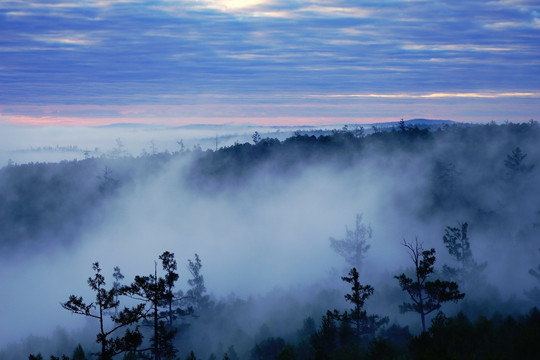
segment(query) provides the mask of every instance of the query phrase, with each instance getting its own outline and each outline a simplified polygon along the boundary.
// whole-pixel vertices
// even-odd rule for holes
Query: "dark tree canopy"
[[[426,331],[425,316],[441,308],[441,304],[445,302],[451,301],[455,302],[463,298],[465,294],[459,291],[457,283],[450,281],[442,281],[438,279],[430,280],[431,276],[434,272],[434,264],[436,260],[435,253],[435,249],[423,250],[422,245],[418,243],[418,239],[416,239],[414,244],[403,241],[402,245],[407,248],[414,265],[414,272],[412,278],[403,273],[394,277],[398,280],[402,290],[407,292],[410,297],[412,302],[404,302],[400,307],[400,312],[407,312],[411,311],[419,313],[421,317],[423,331]]]

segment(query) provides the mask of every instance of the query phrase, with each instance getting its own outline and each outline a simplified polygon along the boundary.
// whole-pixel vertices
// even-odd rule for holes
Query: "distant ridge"
[[[425,119],[423,118],[414,118],[416,119],[405,120],[404,123],[408,125],[419,126],[419,125],[428,126],[444,125],[446,124],[450,125],[452,124],[456,124],[457,122],[450,120]],[[370,124],[368,125],[375,126],[383,126],[385,127],[390,126],[394,126],[399,125],[400,121],[396,121],[394,122],[376,123]]]
[[[163,125],[157,125],[142,123],[110,123],[112,124],[94,126],[97,128],[142,128],[153,127],[157,126],[161,127]]]
[[[344,124],[310,125],[260,125],[248,123],[235,123],[213,124],[195,124],[177,125],[157,124],[135,123],[114,123],[106,125],[96,126],[98,128],[162,128],[177,129],[200,130],[217,130],[241,128],[245,129],[248,128],[286,129],[305,129],[340,128],[345,125],[352,126],[356,125],[365,127],[372,126],[389,127],[399,125],[399,121],[392,122],[377,123],[361,124],[352,123]],[[450,120],[427,119],[421,118],[416,118],[403,121],[408,125],[419,126],[436,126],[457,124],[457,122]]]
[[[410,124],[417,125],[421,124],[432,125],[434,125],[455,124],[456,122],[452,120],[436,120],[432,119],[416,118],[417,119],[412,119],[405,121],[405,123]]]

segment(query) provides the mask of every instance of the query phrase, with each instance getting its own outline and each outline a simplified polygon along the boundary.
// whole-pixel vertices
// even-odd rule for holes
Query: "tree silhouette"
[[[174,318],[173,309],[174,297],[173,290],[175,283],[179,278],[178,272],[176,274],[177,267],[177,263],[174,257],[174,253],[166,251],[158,257],[162,262],[162,266],[164,271],[166,271],[164,280],[165,284],[165,289],[164,300],[166,304],[167,308],[167,319],[170,332],[171,331]]]
[[[261,137],[259,133],[257,132],[259,131],[255,131],[252,136],[253,143],[256,145],[261,141]]]
[[[534,302],[538,304],[540,304],[540,289],[538,286],[534,286],[531,290],[525,290],[524,292],[527,297]],[[528,273],[536,279],[539,284],[540,284],[540,265],[535,269],[529,269]]]
[[[377,315],[367,315],[367,311],[363,309],[365,302],[374,292],[374,288],[370,285],[361,285],[359,282],[359,274],[355,267],[349,271],[349,276],[342,277],[342,280],[352,285],[350,294],[346,294],[345,297],[346,301],[352,304],[353,308],[340,314],[337,309],[332,313],[332,317],[337,320],[353,326],[356,339],[360,340],[363,335],[374,335],[378,328],[388,322],[388,318]]]
[[[371,226],[365,226],[362,222],[362,215],[357,213],[355,227],[354,231],[350,230],[346,227],[345,239],[336,239],[332,237],[329,239],[331,247],[333,248],[335,252],[344,257],[349,266],[357,269],[361,269],[362,263],[370,246],[367,241],[372,239],[372,231]]]
[[[336,349],[339,345],[338,340],[338,330],[335,323],[335,318],[331,311],[328,310],[325,316],[322,317],[322,321],[319,329],[310,337],[310,342],[313,347],[315,351],[315,359],[326,359],[330,358],[330,356]]]
[[[69,301],[60,304],[65,309],[70,311],[75,314],[80,314],[95,319],[99,322],[99,332],[97,335],[97,341],[101,346],[101,351],[99,355],[99,360],[110,360],[114,356],[130,350],[135,350],[142,342],[142,335],[136,325],[134,329],[130,328],[144,317],[144,303],[130,308],[125,307],[121,312],[109,314],[113,311],[117,309],[119,305],[119,301],[116,296],[118,292],[114,287],[108,290],[105,287],[106,283],[98,262],[94,262],[92,267],[95,273],[94,276],[88,279],[88,285],[95,293],[95,301],[90,303],[85,302],[82,297],[78,297],[70,294]],[[124,335],[113,337],[113,334],[125,327]],[[112,327],[107,329],[107,319],[108,315],[112,321]]]
[[[199,256],[195,253],[195,262],[189,260],[188,268],[194,278],[187,281],[192,288],[184,295],[181,290],[174,292],[175,285],[179,277],[177,270],[177,263],[173,253],[166,251],[159,256],[162,268],[165,272],[164,276],[158,276],[157,262],[154,263],[154,273],[147,276],[136,276],[132,284],[122,288],[122,292],[128,296],[138,301],[142,301],[149,322],[144,325],[152,328],[153,334],[151,341],[151,347],[139,351],[149,351],[155,360],[174,358],[177,350],[172,343],[178,329],[173,324],[178,317],[193,314],[193,307],[199,300],[208,302],[208,296],[204,295],[205,290],[204,279],[200,272],[202,266]]]
[[[195,254],[195,261],[188,259],[188,264],[187,268],[192,276],[192,278],[188,280],[188,284],[190,288],[186,293],[185,297],[190,304],[190,305],[195,312],[208,307],[210,303],[209,296],[204,293],[206,293],[206,289],[203,275],[200,272],[202,267],[202,263],[198,254]]]
[[[150,351],[155,360],[174,356],[177,351],[171,343],[177,330],[172,328],[172,303],[174,300],[172,293],[172,289],[179,275],[173,271],[177,268],[173,253],[165,252],[160,256],[163,268],[167,273],[165,278],[157,276],[157,262],[154,263],[154,273],[147,276],[136,276],[132,284],[122,289],[125,294],[132,298],[143,302],[142,304],[151,321],[148,325],[152,327],[153,333],[151,340],[151,348],[147,349],[143,349],[143,351]],[[167,328],[163,319],[167,319],[168,325]],[[162,308],[166,308],[169,311],[161,312]]]
[[[404,273],[393,277],[398,280],[402,290],[407,292],[413,302],[404,302],[400,307],[401,312],[415,311],[421,315],[422,328],[426,332],[425,316],[440,308],[442,303],[450,301],[457,301],[463,298],[465,294],[459,292],[457,283],[451,281],[429,280],[434,271],[434,264],[436,260],[435,253],[435,249],[423,250],[422,245],[418,243],[418,239],[416,239],[414,244],[403,241],[402,245],[407,248],[414,265],[414,279],[407,277]]]
[[[439,160],[434,163],[431,174],[431,186],[432,204],[429,210],[444,210],[451,209],[458,203],[460,198],[462,195],[459,186],[458,177],[459,173],[456,168],[453,162],[447,161],[441,161]]]
[[[522,162],[528,155],[522,151],[520,147],[516,147],[511,153],[507,155],[506,159],[504,160],[504,164],[508,170],[508,177],[512,178],[519,174],[526,174],[530,172],[534,167],[534,165],[527,165]]]
[[[101,180],[101,182],[98,187],[98,190],[102,196],[107,196],[112,194],[119,186],[119,180],[112,177],[112,170],[108,167],[106,166],[102,176],[97,176],[97,178]]]
[[[251,351],[251,359],[256,360],[270,360],[277,359],[280,354],[284,349],[286,344],[282,338],[278,337],[270,337],[256,344],[254,348]]]
[[[455,268],[447,265],[443,265],[443,272],[451,278],[456,279],[459,283],[463,283],[468,280],[469,281],[478,280],[480,273],[484,270],[488,263],[479,264],[474,260],[472,252],[470,248],[470,241],[468,235],[468,223],[464,222],[457,227],[453,227],[447,226],[443,237],[443,241],[448,250],[449,254],[459,263],[459,267]]]
[[[87,360],[85,353],[80,343],[77,347],[76,347],[72,356],[72,360]]]
[[[115,298],[114,300],[119,304],[118,298],[120,291],[119,291],[121,287],[121,280],[124,279],[124,275],[121,272],[120,268],[117,265],[115,268],[114,266],[113,278],[115,279],[113,283],[113,288],[115,291]],[[115,314],[117,313],[118,307],[116,307],[115,310]]]

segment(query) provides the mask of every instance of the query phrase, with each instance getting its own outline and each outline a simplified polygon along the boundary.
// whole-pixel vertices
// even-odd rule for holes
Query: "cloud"
[[[515,93],[435,93],[431,94],[421,95],[418,97],[429,98],[450,98],[455,97],[460,98],[458,97],[473,98],[491,98],[526,97],[536,97],[534,98],[540,97],[540,93],[526,92],[519,92]]]
[[[248,8],[251,9],[272,4],[272,1],[268,0],[201,0],[200,3],[206,4],[207,7],[218,9],[222,11],[231,11]]]
[[[89,34],[79,34],[71,32],[57,32],[55,33],[44,34],[36,35],[32,35],[31,37],[33,41],[48,43],[55,43],[69,45],[77,45],[84,46],[97,44],[98,40],[89,38]]]
[[[291,2],[278,0],[226,1],[211,0],[109,1],[13,1],[0,3],[4,16],[3,35],[0,41],[2,76],[0,80],[0,103],[7,105],[65,104],[94,105],[175,104],[174,100],[187,96],[204,98],[209,94],[239,99],[258,94],[261,101],[283,94],[290,97],[305,94],[384,94],[433,93],[442,94],[491,92],[496,93],[539,92],[540,74],[537,60],[540,55],[540,30],[537,26],[539,9],[533,2],[449,3],[396,1],[391,3],[344,1],[327,2],[302,0]]]
[[[373,11],[368,9],[356,7],[341,7],[327,6],[315,5],[311,5],[300,9],[300,11],[304,13],[311,13],[328,17],[341,17],[364,18],[368,18],[373,15]]]
[[[490,93],[440,93],[418,94],[405,93],[399,94],[341,94],[319,95],[309,95],[313,97],[328,98],[372,98],[405,99],[414,99],[443,98],[490,98],[488,99],[497,98],[536,98],[540,97],[540,92],[519,92],[497,93],[492,92]]]
[[[413,45],[404,45],[403,48],[404,50],[423,51],[421,50],[436,51],[485,51],[489,52],[498,51],[509,51],[516,50],[511,47],[495,47],[482,45],[466,44],[449,44],[431,45],[427,45],[415,44]]]

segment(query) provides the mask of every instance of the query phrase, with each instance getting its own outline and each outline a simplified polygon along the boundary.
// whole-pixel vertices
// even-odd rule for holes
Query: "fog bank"
[[[404,323],[417,320],[412,316],[400,315],[396,308],[405,298],[393,276],[410,268],[410,259],[401,242],[419,239],[426,248],[434,247],[437,252],[437,268],[455,263],[442,242],[445,227],[470,222],[471,249],[478,263],[488,262],[484,275],[486,288],[467,289],[467,302],[493,301],[493,307],[486,307],[486,311],[496,310],[510,299],[531,305],[523,291],[536,285],[528,270],[537,266],[538,204],[534,186],[539,174],[535,168],[519,182],[505,178],[504,156],[515,146],[478,142],[483,152],[468,157],[465,143],[457,146],[451,136],[434,143],[426,143],[414,150],[392,151],[384,143],[367,145],[362,155],[350,162],[304,159],[286,167],[270,156],[240,175],[235,173],[236,165],[228,163],[224,168],[231,171],[214,175],[220,187],[206,187],[207,178],[194,170],[205,156],[215,156],[214,164],[224,161],[219,152],[199,152],[171,157],[164,165],[149,169],[144,177],[135,176],[118,187],[97,210],[98,215],[81,224],[77,240],[70,243],[58,243],[56,237],[44,237],[39,241],[52,244],[37,253],[31,245],[24,245],[2,257],[0,285],[8,295],[0,309],[0,317],[10,326],[1,332],[1,347],[30,335],[47,335],[57,326],[73,329],[84,328],[85,320],[70,314],[58,305],[72,294],[91,296],[86,283],[93,262],[98,260],[110,285],[113,266],[119,266],[129,283],[134,276],[152,273],[155,261],[164,250],[174,252],[179,263],[180,288],[187,288],[188,273],[184,265],[197,253],[201,258],[207,288],[213,299],[267,297],[274,292],[288,294],[307,303],[297,316],[311,316],[314,306],[331,308],[335,302],[310,304],[312,288],[347,291],[340,279],[349,266],[329,245],[329,237],[343,238],[346,228],[352,228],[357,214],[363,214],[363,222],[373,228],[373,237],[361,269],[361,282],[373,285],[376,290],[370,309]],[[433,173],[442,157],[457,168],[448,199],[443,197],[445,184]],[[477,172],[477,159],[487,159],[501,179],[486,184],[487,173]],[[523,138],[520,144],[528,153],[527,162],[536,165],[540,155],[533,146],[534,139]],[[450,204],[450,199],[462,199],[466,197],[474,205]],[[264,303],[264,314],[285,305]],[[122,170],[112,168],[112,176],[122,180]],[[256,327],[270,320],[262,315],[252,326]],[[251,160],[247,158],[238,163],[247,167]],[[444,198],[447,202],[437,206],[432,203]]]

